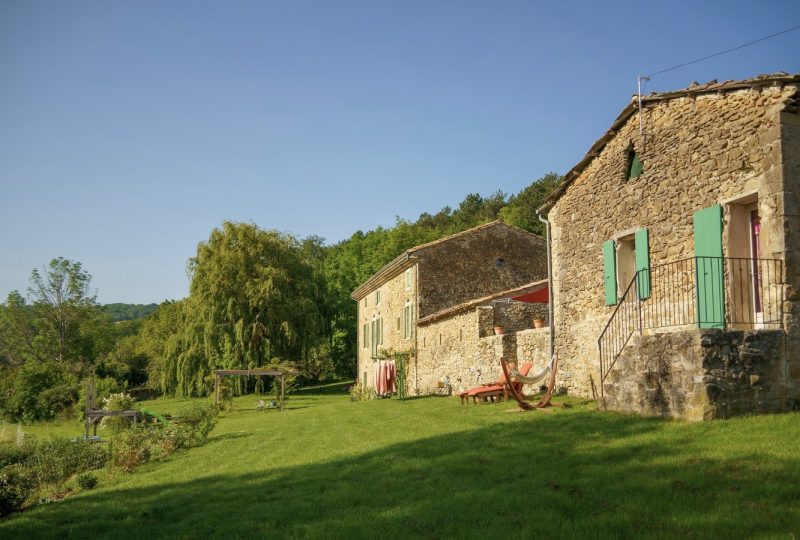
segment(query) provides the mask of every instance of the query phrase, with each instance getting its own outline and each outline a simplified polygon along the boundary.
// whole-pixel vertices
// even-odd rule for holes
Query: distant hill
[[[111,304],[106,304],[102,306],[103,311],[110,315],[115,322],[120,321],[140,319],[145,317],[154,311],[159,305],[154,303],[148,304],[135,304],[113,303]]]

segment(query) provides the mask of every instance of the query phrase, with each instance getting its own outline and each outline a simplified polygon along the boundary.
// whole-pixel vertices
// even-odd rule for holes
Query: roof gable
[[[496,228],[502,228],[511,233],[521,235],[544,242],[540,236],[525,230],[507,224],[499,220],[496,220],[443,237],[439,239],[410,248],[380,269],[367,280],[353,291],[350,297],[357,301],[361,300],[371,292],[414,264],[417,257],[428,249],[466,237],[487,229]]]
[[[642,96],[642,106],[675,99],[713,93],[721,94],[746,89],[757,89],[774,86],[779,87],[791,84],[800,84],[800,74],[791,75],[787,73],[780,73],[761,75],[748,79],[735,81],[731,80],[719,83],[716,79],[704,84],[693,83],[687,88],[675,91],[660,93],[652,93],[646,96]],[[611,126],[590,148],[581,161],[565,174],[561,183],[547,198],[544,203],[537,211],[541,213],[548,211],[566,191],[569,187],[603,150],[628,120],[638,112],[638,96],[634,95],[629,103],[618,116]]]

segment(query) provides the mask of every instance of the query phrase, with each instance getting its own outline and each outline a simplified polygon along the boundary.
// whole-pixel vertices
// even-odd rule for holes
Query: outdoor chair
[[[501,375],[500,379],[494,383],[489,383],[466,391],[459,394],[462,405],[471,399],[474,404],[481,404],[486,401],[494,402],[503,399],[508,400],[509,387],[505,375]],[[526,361],[521,367],[519,373],[525,375],[530,371],[532,364]],[[522,383],[515,381],[513,382],[516,392],[522,392]]]

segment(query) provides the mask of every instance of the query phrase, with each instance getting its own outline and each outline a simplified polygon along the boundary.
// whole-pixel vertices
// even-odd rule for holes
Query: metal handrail
[[[674,328],[693,325],[703,328],[727,328],[731,326],[748,328],[781,327],[783,322],[782,260],[776,259],[695,256],[653,266],[648,269],[637,271],[628,285],[598,338],[601,396],[604,396],[603,383],[636,330]],[[648,298],[641,298],[637,286],[646,271],[649,292]]]
[[[638,285],[638,271],[633,277],[620,298],[608,322],[601,333],[598,339],[598,346],[600,358],[601,396],[603,396],[603,382],[630,338],[637,329],[641,332],[641,316],[632,319],[626,315],[624,309],[628,306],[629,296],[634,293],[639,304]],[[621,312],[625,318],[621,320],[624,337],[616,336],[609,332],[616,329],[613,325],[617,321],[617,317]],[[603,341],[608,339],[606,336],[613,336],[609,345],[617,345],[616,350],[612,349],[606,361],[603,346]],[[632,321],[637,326],[631,326]],[[606,349],[608,353],[608,346]]]

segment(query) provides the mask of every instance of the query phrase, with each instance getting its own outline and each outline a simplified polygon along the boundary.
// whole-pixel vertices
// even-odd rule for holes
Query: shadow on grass
[[[293,395],[298,395],[302,396],[309,395],[343,395],[347,393],[350,386],[354,384],[354,380],[347,380],[345,381],[338,381],[330,383],[305,387],[297,390],[293,392]]]
[[[766,460],[755,454],[719,461],[701,455],[685,430],[664,434],[664,421],[577,412],[542,416],[533,421],[506,423],[472,431],[398,444],[351,458],[247,474],[204,477],[181,483],[171,483],[86,494],[0,522],[0,530],[19,538],[64,537],[101,538],[359,538],[376,535],[382,538],[531,537],[773,537],[800,533],[799,458],[786,461]]]
[[[250,437],[254,434],[250,431],[234,431],[217,435],[213,435],[206,440],[203,444],[205,445],[214,444],[231,440],[245,438]]]

